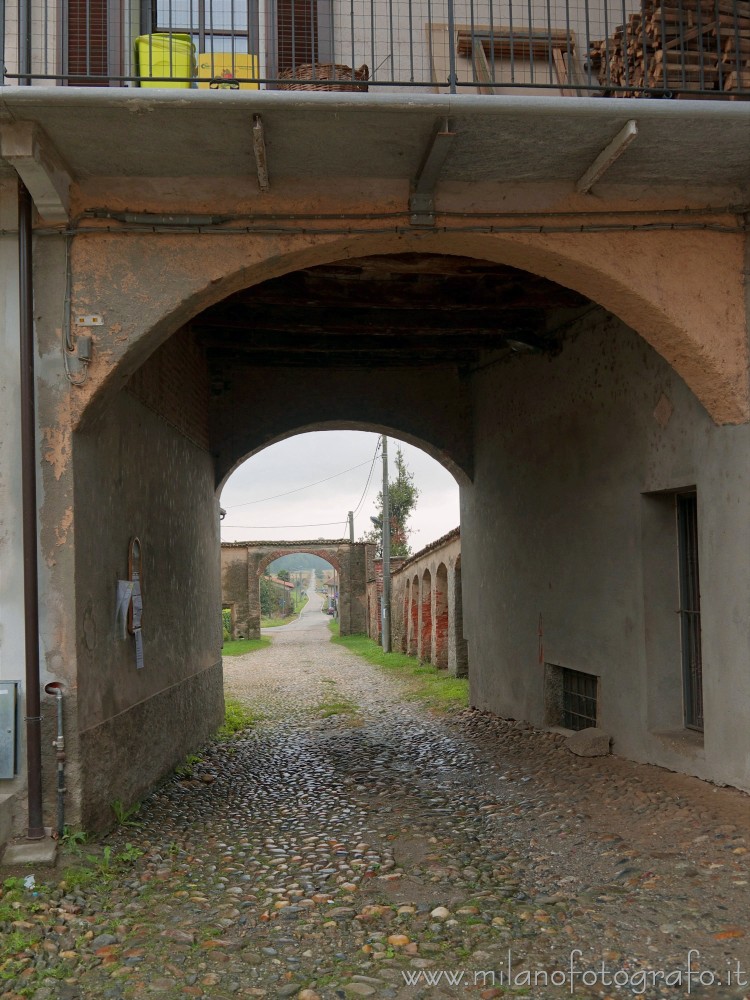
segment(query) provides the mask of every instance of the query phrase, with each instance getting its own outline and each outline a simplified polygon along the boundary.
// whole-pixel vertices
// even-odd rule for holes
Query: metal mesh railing
[[[211,89],[261,88],[397,92],[405,90],[487,94],[554,94],[569,97],[591,94],[624,97],[750,99],[750,0],[395,0],[148,0],[6,0],[0,19],[6,84],[206,88]]]

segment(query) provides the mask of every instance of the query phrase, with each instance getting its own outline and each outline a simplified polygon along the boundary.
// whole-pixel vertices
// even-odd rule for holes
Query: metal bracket
[[[589,194],[593,187],[625,151],[638,135],[637,121],[629,120],[625,125],[602,151],[578,181],[576,185],[576,191],[580,194]]]
[[[435,223],[434,198],[435,188],[455,135],[450,129],[449,119],[444,119],[436,127],[414,182],[409,200],[410,225],[420,227],[433,227]]]
[[[270,187],[268,168],[267,154],[263,122],[260,113],[253,116],[252,138],[254,155],[256,164],[257,177],[260,190],[264,193],[268,191]]]

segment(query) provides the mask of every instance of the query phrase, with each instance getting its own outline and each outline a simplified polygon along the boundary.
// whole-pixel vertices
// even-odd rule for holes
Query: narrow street
[[[227,692],[251,705],[263,718],[244,738],[210,748],[189,778],[174,776],[143,805],[141,829],[121,828],[109,841],[115,854],[129,841],[146,851],[122,881],[98,899],[95,889],[59,893],[61,937],[97,962],[35,991],[36,1000],[143,997],[358,997],[685,997],[741,998],[749,994],[748,797],[620,758],[574,758],[556,737],[469,711],[447,720],[405,700],[401,681],[332,644],[319,596],[313,593],[298,622],[274,631],[272,647],[225,661]]]

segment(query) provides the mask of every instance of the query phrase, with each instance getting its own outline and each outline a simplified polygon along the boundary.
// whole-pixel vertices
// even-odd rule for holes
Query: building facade
[[[633,13],[589,2],[583,27],[555,8],[524,5],[510,32],[507,7],[405,9],[392,38],[373,5],[367,33],[335,4],[315,7],[321,49],[290,50],[284,20],[257,11],[258,49],[247,26],[186,28],[187,74],[161,25],[167,14],[104,3],[98,41],[72,32],[73,5],[4,7],[5,84],[0,90],[0,330],[2,341],[0,679],[19,701],[0,779],[0,835],[24,825],[30,656],[38,647],[41,684],[63,683],[68,757],[68,821],[96,829],[112,821],[110,801],[131,802],[211,734],[222,717],[220,490],[240,461],[282,438],[311,429],[369,428],[420,445],[453,473],[461,489],[461,588],[472,705],[539,725],[594,719],[613,735],[615,752],[750,790],[748,569],[750,420],[747,289],[750,113],[744,74],[741,3],[712,23],[699,3],[650,18],[642,49],[627,44]],[[443,609],[430,596],[428,641],[424,570],[410,579],[407,644],[441,659],[435,628]],[[201,77],[190,61],[244,31],[249,62]],[[53,710],[42,693],[41,769],[45,816],[54,815]],[[37,568],[38,642],[24,640],[25,599],[19,582]],[[155,74],[155,41],[143,43],[134,75],[132,39],[161,35],[167,59]],[[38,560],[22,536],[23,509],[35,515]],[[32,413],[31,449],[18,430],[21,410]],[[327,65],[369,70],[347,82]],[[36,472],[35,492],[23,502],[22,478]],[[136,581],[142,596],[136,621],[131,598]],[[31,331],[31,365],[19,355]]]

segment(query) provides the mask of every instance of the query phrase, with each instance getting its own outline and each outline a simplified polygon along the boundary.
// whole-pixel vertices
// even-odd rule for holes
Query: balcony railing
[[[8,0],[0,4],[0,37],[4,58],[3,85],[51,85],[402,92],[406,90],[443,93],[595,95],[616,97],[750,99],[750,0],[513,0],[268,0],[262,4],[257,0]]]

